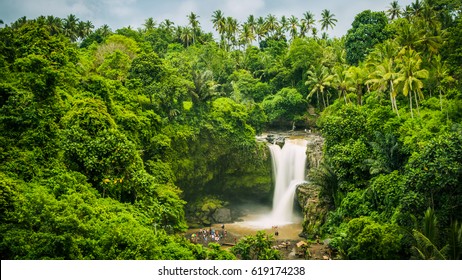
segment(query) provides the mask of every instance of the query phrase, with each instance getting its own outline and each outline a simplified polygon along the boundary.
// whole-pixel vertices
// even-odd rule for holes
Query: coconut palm
[[[252,43],[256,38],[255,34],[253,33],[252,29],[248,24],[244,24],[242,27],[242,29],[240,35],[240,41],[244,43],[245,46],[250,46]]]
[[[376,90],[384,92],[388,90],[393,111],[399,116],[396,99],[397,92],[394,86],[394,81],[398,75],[396,68],[396,63],[395,58],[398,53],[398,46],[395,40],[386,40],[384,43],[377,45],[375,49],[370,53],[366,62],[366,65],[371,71],[365,85],[372,86]]]
[[[78,24],[79,20],[75,15],[71,14],[70,13],[63,21],[64,35],[65,35],[73,42],[75,42],[77,40],[78,36]]]
[[[212,16],[212,20],[213,26],[220,36],[220,40],[221,44],[223,44],[225,37],[224,38],[225,34],[226,22],[223,12],[220,10],[215,10]]]
[[[338,65],[338,66],[334,68],[334,73],[332,83],[331,85],[336,88],[337,88],[339,94],[339,98],[343,96],[345,103],[350,102],[350,101],[347,96],[348,92],[351,92],[355,90],[355,89],[353,85],[353,81],[351,80],[349,75],[347,75],[347,69],[342,65]]]
[[[280,27],[280,25],[275,15],[270,14],[266,17],[265,28],[270,34],[270,36],[273,36],[277,31]]]
[[[357,95],[358,103],[358,104],[362,105],[362,98],[364,85],[367,79],[367,77],[368,73],[364,67],[358,66],[350,66],[347,70],[347,75],[352,82],[352,85],[355,89]]]
[[[192,38],[192,43],[195,44],[197,36],[199,33],[200,24],[198,20],[199,16],[192,12],[187,16],[190,26],[191,26]]]
[[[409,100],[411,113],[411,117],[413,118],[412,95],[414,95],[416,106],[419,113],[419,108],[418,106],[419,100],[423,98],[423,94],[421,90],[423,86],[422,80],[429,78],[429,72],[425,69],[421,69],[422,60],[420,56],[417,52],[410,48],[405,47],[398,53],[398,67],[399,71],[397,77],[394,82],[401,90],[404,96],[409,96]]]
[[[62,20],[58,17],[51,16],[47,16],[46,21],[47,28],[49,29],[51,35],[55,35],[61,33],[63,29],[63,24]]]
[[[416,2],[411,3],[410,8],[411,14],[414,16],[420,16],[423,11],[423,3],[418,0],[414,1]]]
[[[402,13],[401,12],[401,8],[398,2],[399,1],[394,1],[390,3],[390,7],[388,8],[387,12],[386,12],[390,19],[391,20],[393,20],[400,17]]]
[[[277,32],[279,36],[284,37],[285,37],[286,32],[289,30],[289,22],[286,16],[283,15],[280,20],[279,23],[280,24],[278,29]]]
[[[256,22],[256,32],[258,43],[259,45],[262,38],[266,37],[267,33],[266,27],[265,25],[265,21],[263,17],[259,17]]]
[[[180,37],[186,47],[188,47],[190,44],[190,42],[193,42],[194,38],[193,32],[191,28],[189,27],[182,27],[180,31]]]
[[[289,19],[289,30],[291,37],[292,41],[293,40],[297,37],[298,33],[298,27],[299,23],[298,18],[292,15]]]
[[[303,17],[300,22],[300,35],[301,37],[305,37],[308,32],[314,28],[315,21],[314,14],[308,11],[303,14]]]
[[[106,24],[103,25],[98,29],[101,34],[101,35],[103,38],[109,36],[112,32],[112,31],[108,25]]]
[[[226,20],[225,33],[228,44],[227,43],[228,49],[231,45],[235,46],[237,43],[236,37],[238,32],[238,20],[232,17],[227,17]]]
[[[435,56],[432,62],[432,72],[431,70],[432,75],[431,76],[434,80],[436,84],[436,87],[439,93],[440,104],[440,108],[442,112],[443,110],[443,106],[442,102],[443,90],[444,90],[443,83],[449,83],[454,81],[454,77],[453,79],[449,74],[449,70],[446,64],[442,59],[440,55],[436,55],[438,56]]]
[[[320,108],[319,99],[320,101],[319,93],[322,99],[324,108],[326,108],[329,104],[328,98],[329,97],[325,98],[324,94],[327,87],[331,86],[331,84],[333,77],[329,72],[328,68],[322,65],[314,66],[312,64],[311,69],[307,71],[307,81],[304,83],[310,87],[311,87],[311,90],[307,96],[307,99],[311,99],[315,92],[317,97],[318,108]],[[327,103],[326,101],[327,98]]]
[[[174,22],[168,19],[166,19],[160,23],[159,27],[163,28],[169,31],[172,31],[173,25],[174,27]]]
[[[336,16],[329,11],[330,10],[324,9],[321,14],[322,19],[320,20],[321,26],[321,30],[328,30],[330,26],[330,28],[331,28],[335,27],[337,20],[337,19],[333,18]]]
[[[146,19],[143,25],[145,27],[145,31],[150,31],[154,29],[157,24],[155,20],[151,17],[147,19]]]

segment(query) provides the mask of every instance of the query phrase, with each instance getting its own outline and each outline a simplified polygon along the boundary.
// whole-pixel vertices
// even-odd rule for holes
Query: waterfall
[[[287,139],[283,147],[281,149],[277,144],[270,145],[270,148],[272,159],[274,180],[275,184],[273,200],[273,207],[271,217],[272,222],[276,225],[286,224],[292,222],[294,198],[297,184],[304,182],[305,176],[306,152],[307,141],[302,139]]]

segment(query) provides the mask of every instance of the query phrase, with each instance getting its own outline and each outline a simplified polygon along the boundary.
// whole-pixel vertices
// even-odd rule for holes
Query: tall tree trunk
[[[410,104],[411,118],[413,118],[413,114],[412,103],[412,93],[407,94],[409,95]]]

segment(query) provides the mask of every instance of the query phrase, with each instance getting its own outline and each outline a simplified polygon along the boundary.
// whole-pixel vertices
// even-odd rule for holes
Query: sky
[[[184,26],[188,24],[187,15],[193,12],[198,15],[203,30],[207,32],[214,32],[211,21],[212,14],[216,10],[221,10],[225,16],[232,16],[240,22],[246,21],[247,17],[252,14],[256,17],[272,14],[279,18],[284,15],[288,17],[293,15],[300,19],[304,12],[311,11],[315,16],[318,30],[320,30],[319,20],[323,9],[330,10],[338,21],[334,29],[327,32],[331,37],[340,37],[346,34],[357,14],[365,10],[384,11],[388,9],[392,0],[326,0],[322,1],[316,0],[0,0],[0,18],[6,24],[10,24],[19,18],[25,16],[29,19],[33,19],[41,15],[51,15],[63,18],[70,14],[74,14],[82,21],[91,21],[97,29],[105,23],[114,31],[119,28],[130,26],[135,29],[141,27],[147,18],[152,17],[158,24],[167,18],[177,25]],[[398,0],[402,8],[416,0]]]

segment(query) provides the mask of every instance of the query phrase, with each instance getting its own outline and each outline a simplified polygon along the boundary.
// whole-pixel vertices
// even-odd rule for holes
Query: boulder
[[[213,220],[217,223],[227,223],[232,222],[231,210],[228,208],[218,208],[220,209],[216,209],[212,216]]]

